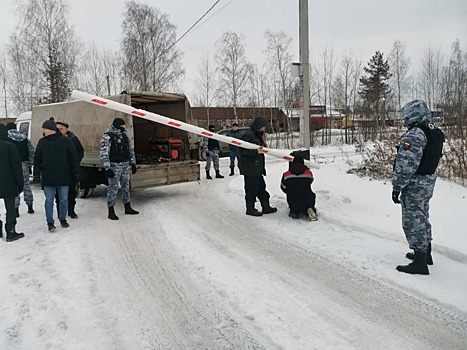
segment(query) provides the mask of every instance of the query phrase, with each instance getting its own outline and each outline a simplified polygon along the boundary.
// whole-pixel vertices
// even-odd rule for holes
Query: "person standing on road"
[[[211,138],[206,137],[203,141],[203,147],[206,151],[207,159],[205,168],[206,172],[206,178],[210,180],[212,179],[211,174],[210,176],[211,160],[213,163],[216,174],[215,178],[225,178],[220,174],[219,165],[219,158],[220,146],[219,141]],[[215,133],[215,125],[209,125],[209,130],[213,133]]]
[[[57,128],[56,123],[52,120],[46,120],[42,125],[43,133],[44,137],[39,140],[35,153],[34,166],[34,178],[36,182],[42,181],[42,184],[45,196],[45,208],[47,225],[50,232],[55,230],[53,215],[53,210],[55,194],[58,192],[60,202],[59,219],[60,223],[63,228],[68,228],[69,225],[67,221],[68,197],[69,186],[73,184],[80,175],[80,170],[77,153],[72,141],[68,138],[63,136]]]
[[[69,124],[62,121],[56,122],[57,127],[60,132],[64,137],[68,137],[75,147],[78,157],[78,161],[80,164],[84,156],[84,149],[79,139],[73,132],[69,131]],[[78,215],[76,214],[75,210],[77,191],[77,185],[80,178],[73,178],[73,183],[69,186],[68,199],[68,215],[73,219],[77,219]],[[59,198],[58,193],[56,195],[57,210],[59,213]]]
[[[102,137],[101,141],[100,158],[101,163],[105,170],[105,174],[108,180],[107,200],[108,216],[109,220],[119,220],[119,218],[115,213],[116,196],[117,196],[119,182],[122,190],[122,198],[125,209],[125,214],[131,215],[135,215],[140,213],[131,207],[130,188],[130,168],[133,175],[137,172],[135,152],[127,135],[125,125],[125,121],[121,118],[115,118],[113,122],[109,127],[107,131]]]
[[[15,122],[11,122],[7,124],[8,136],[8,140],[14,144],[18,150],[21,158],[22,164],[22,169],[24,181],[24,185],[23,196],[24,200],[28,207],[28,214],[34,214],[33,203],[33,195],[30,184],[29,179],[30,170],[33,164],[34,160],[34,153],[35,151],[29,138],[23,133],[17,130]],[[19,194],[15,199],[16,216],[19,217],[20,197]]]
[[[277,208],[271,207],[269,203],[270,196],[266,189],[266,184],[264,178],[266,174],[265,163],[265,157],[261,150],[266,146],[264,138],[264,134],[268,122],[266,118],[262,117],[256,117],[241,139],[244,141],[258,145],[258,149],[240,149],[240,174],[244,176],[244,184],[246,207],[246,215],[257,216],[277,212]],[[256,198],[259,198],[262,208],[262,213],[255,209]]]
[[[6,216],[5,233],[7,242],[11,242],[24,237],[24,234],[16,232],[16,226],[15,197],[17,196],[23,191],[24,181],[22,170],[22,164],[20,155],[17,149],[14,145],[7,141],[7,129],[4,124],[0,124],[0,198],[3,198],[6,210]],[[3,237],[3,223],[0,219],[0,238]]]
[[[408,131],[401,137],[400,144],[395,160],[394,169],[392,199],[395,204],[401,204],[402,210],[402,226],[410,248],[414,250],[414,253],[409,253],[405,256],[414,261],[410,264],[397,266],[397,270],[403,273],[429,275],[428,264],[433,264],[431,253],[432,230],[429,220],[429,202],[432,197],[436,180],[435,172],[442,154],[444,139],[444,133],[433,124],[429,123],[430,113],[426,103],[420,100],[414,100],[403,107],[401,112]]]
[[[310,187],[314,180],[313,174],[309,168],[304,163],[304,158],[297,152],[292,152],[291,155],[295,157],[292,162],[289,162],[289,170],[284,173],[281,180],[281,190],[286,194],[289,207],[289,217],[296,219],[303,213],[312,221],[317,221],[316,208],[315,209],[316,196]]]
[[[237,159],[237,166],[238,166],[240,155],[240,150],[237,146],[229,144],[230,169],[231,171],[229,175],[229,176],[233,176],[234,175],[235,163],[235,159]],[[238,128],[238,124],[233,122],[232,127],[232,128],[226,136],[239,139],[241,138],[241,134]]]

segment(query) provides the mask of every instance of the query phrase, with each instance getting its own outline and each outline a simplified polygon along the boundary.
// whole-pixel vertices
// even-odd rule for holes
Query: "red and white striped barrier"
[[[247,149],[258,149],[258,145],[246,142],[245,141],[211,132],[199,127],[140,109],[136,109],[131,106],[113,101],[97,96],[74,90],[71,95],[71,96],[76,99],[107,108],[118,111],[138,117],[143,118],[162,124],[199,135],[218,140],[225,143],[230,144]],[[266,148],[262,148],[262,153],[269,155],[288,161],[292,161],[294,156],[284,155],[281,151]],[[305,163],[312,168],[319,169],[319,165],[313,162],[305,160]]]

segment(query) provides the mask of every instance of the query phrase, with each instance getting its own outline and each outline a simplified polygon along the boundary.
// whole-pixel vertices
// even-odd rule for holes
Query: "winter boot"
[[[60,223],[62,228],[69,228],[70,225],[69,224],[66,220],[61,220]]]
[[[109,206],[111,207],[108,207],[108,218],[111,220],[119,220],[119,218],[115,213],[114,207],[113,206]]]
[[[311,221],[317,221],[318,219],[318,218],[316,214],[316,213],[313,208],[308,208],[307,211],[307,215]]]
[[[16,212],[16,217],[20,217],[19,208],[15,208]]]
[[[290,211],[288,215],[290,217],[293,219],[298,219],[299,217],[299,215],[297,213]]]
[[[210,171],[207,170],[206,173],[206,179],[211,180],[212,180],[212,178],[210,174]]]
[[[214,177],[219,178],[223,178],[225,177],[221,175],[219,170],[216,170],[216,176]]]
[[[47,223],[49,233],[50,232],[56,231],[55,230],[56,228],[53,223]]]
[[[26,211],[30,214],[33,214],[34,213],[33,204],[31,203],[32,204],[28,204],[28,211]]]
[[[73,219],[77,219],[78,217],[78,216],[75,211],[74,208],[74,206],[70,206],[68,209],[68,216],[72,218]]]
[[[255,209],[255,204],[254,202],[252,203],[246,203],[246,209],[247,207],[246,214],[246,215],[257,216],[261,216],[264,214]]]
[[[230,173],[229,176],[234,176],[235,174],[234,173],[234,169],[232,168]]]
[[[414,256],[415,254],[414,261],[408,265],[399,265],[396,269],[401,272],[412,274],[414,274],[429,275],[429,271],[427,265],[427,253],[425,252],[419,251],[415,251]]]
[[[269,199],[265,200],[262,200],[261,203],[262,209],[262,213],[265,214],[273,213],[277,212],[277,208],[273,207],[271,207],[269,203]]]
[[[10,229],[6,228],[6,242],[12,242],[22,238],[24,238],[24,233],[20,233],[16,232],[15,227],[14,227]]]
[[[124,204],[125,210],[125,214],[131,215],[135,215],[140,213],[132,208],[131,207],[130,203],[126,203]]]
[[[431,253],[431,242],[428,243],[427,252],[427,265],[433,265],[433,261]],[[406,254],[406,258],[411,259],[409,260],[414,260],[415,258],[415,254],[416,253],[410,252]]]

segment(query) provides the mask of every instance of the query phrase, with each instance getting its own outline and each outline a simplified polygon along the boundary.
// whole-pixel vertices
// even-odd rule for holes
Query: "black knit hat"
[[[125,121],[121,118],[118,117],[114,119],[112,123],[113,126],[118,129],[123,125],[125,125]]]
[[[46,120],[42,125],[42,128],[50,130],[55,131],[57,130],[56,123],[52,120],[48,119],[50,120]]]
[[[16,124],[13,122],[8,122],[6,126],[7,130],[11,130],[16,129]]]
[[[215,129],[215,126],[212,124],[209,125],[209,130]]]

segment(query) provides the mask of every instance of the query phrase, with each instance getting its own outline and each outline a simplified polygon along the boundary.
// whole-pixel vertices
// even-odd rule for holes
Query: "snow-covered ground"
[[[12,243],[0,242],[0,349],[372,349],[467,349],[467,189],[442,180],[438,180],[431,206],[434,263],[428,276],[413,276],[396,272],[395,266],[406,262],[407,244],[402,232],[400,207],[392,204],[390,184],[349,175],[342,147],[313,149],[322,163],[321,169],[314,170],[319,222],[289,219],[285,198],[279,187],[281,174],[288,167],[285,162],[268,157],[266,181],[272,204],[278,207],[279,212],[258,218],[246,216],[243,197],[243,178],[238,175],[210,181],[204,179],[204,164],[201,165],[202,181],[133,192],[133,205],[141,214],[137,216],[122,215],[122,204],[118,205],[119,222],[106,219],[105,188],[97,188],[92,199],[80,199],[77,206],[79,220],[70,220],[71,227],[48,234],[45,223],[42,192],[35,188],[35,215],[26,214],[23,203],[17,229],[26,233],[26,238]],[[221,160],[221,173],[228,175],[228,158]],[[351,148],[346,148],[350,157],[354,157]],[[1,203],[0,213],[5,214]]]

